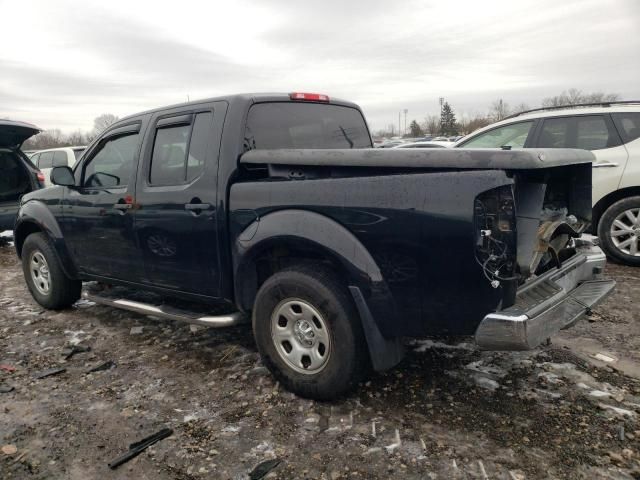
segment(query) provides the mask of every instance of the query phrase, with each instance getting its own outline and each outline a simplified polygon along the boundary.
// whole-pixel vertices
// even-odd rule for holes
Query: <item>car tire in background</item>
[[[640,196],[633,196],[617,201],[608,208],[601,217],[598,226],[598,237],[600,241],[600,245],[608,257],[626,265],[635,266],[640,266]]]
[[[43,307],[55,310],[69,307],[80,298],[82,285],[81,281],[70,279],[63,271],[57,255],[45,234],[41,233],[33,233],[27,237],[23,245],[21,256],[24,276],[28,287],[35,300]]]
[[[345,285],[340,282],[333,272],[319,264],[295,266],[279,271],[266,280],[257,293],[253,311],[253,328],[255,339],[263,361],[272,374],[289,390],[303,397],[321,400],[337,398],[355,386],[369,367],[369,360],[363,331],[356,309]]]

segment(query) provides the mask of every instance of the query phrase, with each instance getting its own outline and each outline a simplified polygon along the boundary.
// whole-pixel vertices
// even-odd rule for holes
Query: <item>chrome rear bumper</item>
[[[560,330],[574,324],[581,316],[606,297],[614,289],[615,281],[598,278],[604,269],[606,258],[603,252],[597,247],[588,242],[581,242],[576,255],[564,263],[560,268],[549,271],[521,287],[516,294],[516,301],[514,305],[504,310],[486,315],[476,330],[475,341],[482,348],[490,350],[528,350],[534,348]]]

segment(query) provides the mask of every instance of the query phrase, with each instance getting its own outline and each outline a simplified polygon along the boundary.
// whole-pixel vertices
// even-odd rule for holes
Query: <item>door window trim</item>
[[[124,125],[119,125],[113,128],[113,126],[104,132],[90,145],[86,148],[78,161],[76,161],[72,169],[76,181],[80,189],[85,190],[105,190],[107,187],[87,187],[82,185],[84,181],[84,174],[86,167],[93,159],[97,153],[102,147],[106,141],[120,135],[135,134],[139,134],[139,142],[137,154],[133,171],[137,173],[137,166],[140,156],[140,149],[142,142],[142,119],[138,119]],[[111,189],[116,188],[120,188],[121,186],[109,188]],[[128,184],[123,186],[128,188]],[[135,178],[133,182],[135,185]]]
[[[186,111],[167,113],[159,115],[151,124],[149,131],[150,136],[146,142],[143,154],[142,170],[143,188],[147,191],[168,191],[185,189],[200,179],[204,173],[207,165],[206,162],[200,174],[191,180],[186,179],[182,182],[162,185],[158,184],[153,184],[150,182],[151,170],[156,138],[158,130],[165,128],[169,128],[184,125],[190,125],[189,134],[186,145],[185,170],[186,175],[188,159],[197,114],[206,113],[211,113],[212,128],[215,122],[215,112],[213,106],[210,107],[202,107]]]

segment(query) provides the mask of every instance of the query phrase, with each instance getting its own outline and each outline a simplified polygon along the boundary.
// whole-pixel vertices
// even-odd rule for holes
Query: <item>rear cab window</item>
[[[310,148],[329,149],[371,148],[373,146],[366,122],[360,111],[351,107],[332,104],[293,102],[269,102],[254,104],[249,111],[245,128],[244,143],[244,151],[256,149]]]

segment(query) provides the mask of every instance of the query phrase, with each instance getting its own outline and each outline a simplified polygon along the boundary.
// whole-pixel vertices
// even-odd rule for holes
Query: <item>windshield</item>
[[[366,123],[361,113],[356,109],[350,107],[326,104],[286,102],[254,104],[249,111],[245,132],[244,146],[245,150],[260,149],[304,148],[336,149],[343,148],[371,148],[372,144]]]

